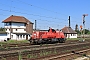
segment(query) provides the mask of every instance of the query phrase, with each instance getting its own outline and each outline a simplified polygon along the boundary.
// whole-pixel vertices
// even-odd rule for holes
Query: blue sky
[[[37,20],[37,29],[48,29],[50,27],[57,29],[60,29],[66,26],[68,26],[68,16],[71,16],[71,26],[74,30],[75,29],[75,25],[78,24],[78,28],[82,23],[82,16],[83,14],[87,14],[89,15],[85,17],[85,27],[86,29],[90,29],[89,23],[90,21],[89,22],[90,16],[89,17],[90,11],[90,0],[0,0],[0,24],[1,22],[0,27],[4,27],[4,24],[2,22],[3,20],[12,15],[21,16],[23,16],[30,20],[30,21],[34,23],[35,20]]]

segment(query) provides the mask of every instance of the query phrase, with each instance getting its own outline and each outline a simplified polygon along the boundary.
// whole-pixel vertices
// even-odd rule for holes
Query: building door
[[[70,38],[70,34],[68,34],[68,38]]]
[[[26,40],[28,40],[28,35],[26,35]]]

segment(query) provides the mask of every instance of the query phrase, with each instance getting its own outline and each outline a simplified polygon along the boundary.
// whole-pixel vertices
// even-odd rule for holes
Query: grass
[[[10,40],[6,42],[0,42],[0,46],[2,46],[4,44],[18,44],[25,43],[29,43],[29,41],[27,40],[18,40],[20,41],[16,40]],[[67,38],[67,40],[82,40],[84,38]],[[90,38],[85,38],[85,40],[90,40]],[[42,45],[43,44],[39,45],[42,46]]]
[[[78,40],[82,38],[80,38],[67,38],[67,40]]]
[[[23,40],[19,41],[15,40],[10,40],[6,42],[0,42],[0,44],[3,44],[1,45],[6,44],[16,44],[25,43],[29,43],[29,41],[27,40]]]
[[[85,38],[67,38],[67,40],[81,40]],[[86,38],[84,39],[86,40],[90,40],[90,38]]]
[[[22,60],[21,52],[19,52],[18,60]]]

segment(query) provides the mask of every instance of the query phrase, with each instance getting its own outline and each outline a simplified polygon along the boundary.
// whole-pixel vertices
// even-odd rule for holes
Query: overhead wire
[[[0,9],[0,10],[5,11],[12,12],[24,14],[30,15],[29,14],[20,12],[12,11]],[[63,22],[60,23],[65,24]],[[54,21],[53,21],[54,23],[56,22]]]
[[[39,7],[35,5],[33,5],[24,1],[21,1],[21,0],[17,0],[18,1],[25,4],[29,5],[29,6],[33,6],[33,7],[39,8],[39,9],[43,9],[43,10],[49,11],[57,14],[60,14],[65,16],[69,16],[65,14],[62,14],[62,13],[56,12],[45,8]],[[74,18],[78,19],[78,20],[82,20],[76,17],[73,17]],[[72,16],[71,17],[72,17]]]
[[[30,14],[26,13],[18,12],[11,10],[10,11],[8,10],[0,9],[0,10],[5,11],[17,13],[29,15],[42,17],[55,19],[68,21],[68,19],[62,19],[50,17],[38,15],[34,14]],[[11,5],[11,8],[21,9],[20,8],[12,7]],[[39,8],[37,6],[31,5],[32,6]],[[55,21],[51,21],[54,22],[55,24]],[[74,24],[76,22],[75,20]],[[39,19],[42,20],[44,19]],[[47,21],[49,20],[44,20]],[[22,10],[24,10],[23,8]],[[46,8],[45,10],[47,10]],[[48,11],[50,11],[49,9]],[[39,20],[38,18],[37,20]],[[61,23],[63,23],[62,21]],[[27,4],[27,3],[26,2],[26,4]],[[7,4],[7,6],[8,6],[8,5]],[[43,9],[43,8],[42,7],[42,9]],[[54,13],[55,13],[55,12],[54,11]],[[56,13],[57,13],[57,12],[56,11]]]
[[[39,15],[36,15],[25,13],[13,11],[11,10],[12,11],[1,9],[0,10],[5,11],[17,13],[29,15],[37,16]],[[58,21],[54,21],[44,20],[45,21],[53,22],[57,22]],[[36,19],[38,20],[42,20],[43,22],[43,19]],[[66,21],[65,18],[64,20]],[[61,23],[63,23],[62,21]],[[62,18],[62,20],[63,20],[63,19]],[[67,21],[68,21],[68,20],[67,19]]]
[[[44,24],[43,26],[45,27],[45,26],[49,26],[50,27],[50,24],[52,26],[54,25],[54,26],[60,25],[60,26],[63,26],[62,23],[59,23],[59,22],[55,24],[55,22],[52,23],[52,21],[46,21],[46,20],[44,20],[45,22],[39,22],[38,20],[43,21],[43,20],[37,19],[37,22],[38,24]],[[5,14],[0,14],[1,16],[9,16]],[[44,25],[46,25],[44,26]],[[35,19],[34,19],[35,20]],[[51,22],[51,23],[50,22]],[[57,24],[57,25],[56,25]],[[40,25],[41,26],[41,25]]]
[[[4,4],[0,3],[0,4],[5,5],[10,7],[10,12],[12,12],[24,14],[36,16],[42,17],[55,19],[61,20],[65,20],[67,19],[62,19],[54,17],[47,16],[43,16],[34,14],[23,13],[21,12],[11,11],[11,8],[14,8],[26,11],[28,11],[20,8],[14,7]],[[4,10],[2,9],[0,9],[0,10]],[[4,11],[6,11],[5,9]],[[9,11],[9,10],[8,9],[8,11]]]
[[[66,19],[59,19],[60,18],[46,17],[46,16],[40,16],[40,15],[29,14],[29,15],[33,15],[33,16],[46,17],[46,18],[52,18],[52,19],[65,20],[67,21]],[[16,8],[16,7],[8,6],[12,8]],[[33,5],[29,4],[28,5],[34,6]],[[23,13],[23,14],[27,14],[27,13]],[[20,8],[17,8],[17,9],[20,9]],[[21,9],[21,10],[24,10],[24,9]],[[21,13],[21,12],[18,12],[18,13]],[[12,0],[11,2],[13,2]],[[25,3],[24,1],[23,3]],[[2,3],[0,3],[1,5]],[[7,7],[8,5],[6,5]],[[5,4],[2,4],[5,5]],[[19,0],[20,1],[20,0]],[[21,1],[22,2],[22,1]],[[27,4],[27,3],[26,3]],[[11,9],[10,9],[11,10]],[[26,10],[25,10],[26,11]],[[15,11],[14,12],[15,12]],[[72,22],[73,22],[73,21]],[[75,22],[76,22],[76,21]]]
[[[5,11],[17,13],[23,14],[30,15],[30,14],[19,12],[14,11],[10,10],[12,11],[6,10],[0,9],[0,10]],[[56,21],[52,21],[50,22],[54,22]],[[41,19],[40,18],[40,20],[41,20]],[[48,21],[48,20],[47,19],[47,21]]]

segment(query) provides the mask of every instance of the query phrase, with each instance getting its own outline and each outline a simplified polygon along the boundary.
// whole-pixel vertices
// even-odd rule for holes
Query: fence
[[[80,37],[84,38],[82,37],[86,38],[90,38],[90,35],[78,35],[77,38],[82,38]]]

